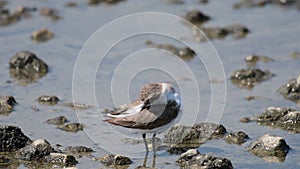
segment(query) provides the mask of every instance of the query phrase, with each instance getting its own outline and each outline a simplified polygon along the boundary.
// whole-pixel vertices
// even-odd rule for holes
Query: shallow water
[[[60,144],[65,147],[72,145],[84,145],[92,148],[96,151],[92,156],[99,157],[107,153],[102,147],[115,153],[127,155],[133,158],[134,163],[129,168],[134,168],[142,163],[144,154],[143,144],[134,145],[126,144],[121,141],[125,134],[135,138],[141,137],[123,129],[111,130],[110,126],[103,124],[101,110],[115,107],[114,102],[118,105],[135,99],[139,90],[144,83],[154,81],[170,81],[177,84],[176,89],[182,93],[184,110],[180,123],[190,125],[197,122],[210,121],[219,121],[230,131],[242,130],[252,138],[241,146],[228,144],[222,140],[209,141],[198,149],[203,153],[210,153],[230,159],[235,168],[299,168],[300,145],[299,141],[299,135],[278,129],[273,129],[253,123],[246,124],[238,122],[240,118],[260,113],[270,106],[276,106],[297,108],[296,104],[286,100],[275,91],[290,79],[299,76],[300,59],[291,59],[290,52],[299,51],[300,33],[299,13],[296,9],[282,8],[275,6],[268,6],[260,8],[234,10],[231,5],[238,1],[211,1],[207,4],[201,4],[191,0],[179,5],[171,4],[164,0],[142,1],[128,0],[112,5],[87,6],[85,1],[78,1],[78,7],[70,8],[63,6],[69,1],[59,1],[54,4],[49,1],[14,0],[8,3],[7,7],[12,10],[21,5],[40,7],[54,7],[64,19],[54,22],[47,18],[40,16],[38,12],[33,13],[33,17],[5,27],[0,27],[0,75],[1,79],[0,84],[1,96],[13,95],[19,103],[9,116],[0,116],[0,123],[20,126],[25,134],[32,139],[45,138],[53,145]],[[131,14],[143,12],[159,12],[182,16],[188,11],[193,9],[198,9],[213,18],[204,25],[211,26],[224,26],[237,23],[243,24],[250,29],[250,34],[244,39],[236,40],[230,37],[205,43],[198,43],[194,41],[190,31],[190,27],[182,22],[161,17],[136,20],[128,20],[122,24],[121,20],[113,27],[105,34],[97,33],[87,42],[90,36],[101,27],[118,18]],[[8,72],[8,64],[10,57],[20,50],[30,50],[47,63],[50,68],[49,73],[37,82],[26,86],[20,86],[14,83],[6,83],[11,79]],[[277,76],[263,82],[251,90],[240,89],[231,83],[229,77],[233,71],[242,68],[247,68],[243,58],[250,54],[264,55],[274,58],[273,62],[259,63],[258,67],[262,69],[268,69]],[[266,133],[276,134],[285,138],[291,149],[284,163],[269,163],[247,152],[245,148],[248,144]],[[165,51],[150,49],[143,43],[149,39],[157,43],[168,43],[182,47],[186,42],[196,50],[199,57],[185,62]],[[53,126],[43,123],[48,119],[64,114],[72,122],[80,121],[87,125],[85,132],[69,133],[57,129]],[[70,102],[74,101],[96,106],[88,110],[75,111],[69,107],[39,105],[36,100],[41,95],[56,95],[64,102]],[[105,52],[107,45],[119,39],[121,34],[133,27],[131,31],[148,30],[162,31],[164,34],[169,33],[174,37],[150,33],[131,36],[112,47],[100,64],[101,52]],[[30,40],[30,32],[43,27],[47,28],[55,33],[55,38],[44,43],[35,43]],[[157,168],[176,168],[177,155],[169,155],[161,150],[157,160]],[[78,168],[100,168],[101,164],[85,157],[79,160]],[[256,95],[269,98],[249,101],[244,100],[247,95]],[[224,67],[225,79],[223,77],[221,65],[213,62],[218,53]],[[219,83],[209,83],[210,77],[223,81]],[[85,43],[86,47],[78,58],[80,52]],[[40,111],[34,111],[31,107],[36,107]],[[146,66],[151,69],[145,70],[141,69]],[[213,105],[209,114],[211,103],[212,98]],[[84,61],[76,59],[84,57]],[[222,100],[226,93],[226,101]],[[225,106],[224,112],[220,111]],[[173,35],[178,32],[182,34]],[[216,95],[212,96],[213,91]],[[217,53],[213,51],[214,47]]]

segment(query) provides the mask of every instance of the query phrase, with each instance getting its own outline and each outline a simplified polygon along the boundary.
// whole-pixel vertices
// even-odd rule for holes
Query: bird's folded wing
[[[140,112],[132,115],[130,115],[123,117],[113,117],[109,119],[107,119],[104,121],[112,124],[119,125],[124,127],[135,128],[143,128],[148,124],[155,121],[158,117],[158,116],[153,113],[152,113],[146,109],[145,109]]]
[[[106,116],[111,117],[124,117],[132,115],[137,113],[141,111],[144,105],[144,102],[140,101],[136,101],[131,104],[120,107],[122,108],[118,110],[117,111],[106,114]]]

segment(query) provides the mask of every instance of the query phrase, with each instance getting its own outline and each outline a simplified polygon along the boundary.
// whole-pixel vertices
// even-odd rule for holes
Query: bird
[[[146,140],[146,134],[153,134],[152,136],[153,158],[152,167],[155,167],[156,150],[155,149],[155,140],[156,134],[160,134],[169,128],[177,122],[181,118],[182,112],[182,107],[181,98],[179,94],[175,90],[171,83],[167,82],[162,82],[158,83],[149,83],[144,85],[140,91],[139,98],[132,102],[132,103],[121,106],[121,108],[115,111],[110,112],[106,114],[107,119],[103,121],[115,125],[124,127],[129,128],[142,134],[143,141],[144,141],[146,150],[146,154],[144,160],[143,167],[146,167],[147,159],[149,151]]]

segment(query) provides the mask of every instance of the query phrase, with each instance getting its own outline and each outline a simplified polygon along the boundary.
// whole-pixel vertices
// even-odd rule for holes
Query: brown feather
[[[162,114],[160,115],[159,116],[153,113],[146,109],[143,110],[139,113],[130,116],[124,117],[113,117],[109,119],[104,120],[104,121],[112,124],[121,126],[129,128],[140,129],[151,129],[159,127],[164,125],[172,121],[178,114],[180,110],[177,104],[173,102],[170,102],[166,107]]]

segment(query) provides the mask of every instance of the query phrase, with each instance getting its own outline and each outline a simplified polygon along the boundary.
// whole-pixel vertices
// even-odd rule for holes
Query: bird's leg
[[[143,133],[142,135],[145,145],[146,150],[146,154],[144,160],[143,167],[146,167],[147,160],[149,151],[148,148],[148,146],[146,140],[146,133]]]
[[[154,132],[152,139],[153,154],[153,156],[152,168],[155,168],[156,157],[156,153],[155,140],[156,135]]]

